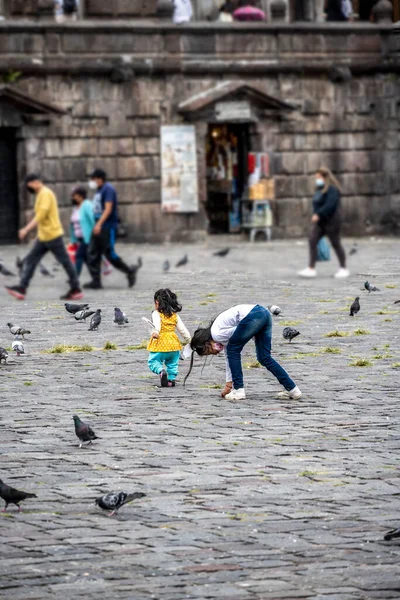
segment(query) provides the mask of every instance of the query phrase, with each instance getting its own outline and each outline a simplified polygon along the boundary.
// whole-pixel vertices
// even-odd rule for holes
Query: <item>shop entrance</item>
[[[0,128],[0,163],[2,167],[0,170],[0,244],[15,243],[17,239],[19,209],[18,204],[17,169],[16,150],[16,129],[12,128]]]

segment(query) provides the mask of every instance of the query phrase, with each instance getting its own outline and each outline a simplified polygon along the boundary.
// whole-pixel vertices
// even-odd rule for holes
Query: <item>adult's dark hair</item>
[[[154,301],[158,301],[158,311],[168,317],[172,316],[174,313],[181,312],[182,308],[182,305],[178,303],[177,295],[170,290],[169,288],[157,290],[154,295]]]
[[[35,181],[41,181],[41,176],[35,173],[31,173],[27,175],[24,180],[25,185]]]
[[[87,189],[83,186],[78,186],[73,189],[71,194],[72,196],[77,195],[85,199],[87,198]]]
[[[194,359],[194,354],[196,353],[200,356],[204,356],[207,350],[208,345],[212,339],[211,330],[214,320],[206,327],[198,328],[194,333],[191,340],[190,345],[192,351],[190,363],[189,370],[184,380],[184,386],[187,380],[191,373],[193,367]]]
[[[106,173],[103,169],[99,168],[95,168],[90,175],[91,180],[92,179],[96,178],[101,179],[104,181],[108,180],[107,179],[107,175]]]

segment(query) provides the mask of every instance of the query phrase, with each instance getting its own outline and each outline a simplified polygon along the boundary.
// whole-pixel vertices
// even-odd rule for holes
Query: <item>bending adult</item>
[[[309,266],[298,273],[301,277],[308,278],[313,278],[317,276],[317,272],[315,267],[318,253],[318,243],[322,237],[327,236],[338,258],[340,267],[334,277],[339,279],[346,278],[351,274],[346,267],[346,254],[340,239],[342,221],[341,212],[341,190],[340,185],[336,178],[329,169],[325,167],[321,167],[317,172],[315,178],[316,191],[312,200],[313,206],[313,213],[311,221],[313,225],[309,239]]]
[[[287,373],[271,355],[272,327],[272,319],[270,311],[259,305],[242,304],[233,307],[223,312],[206,328],[199,328],[194,332],[191,342],[192,353],[189,371],[185,379],[185,383],[192,370],[195,352],[201,356],[214,355],[218,354],[224,350],[226,359],[226,386],[221,395],[229,400],[240,400],[245,398],[245,393],[241,357],[241,353],[245,345],[253,338],[255,339],[257,358],[260,363],[276,377],[285,390],[279,393],[279,397],[287,399],[299,399],[302,395],[301,391]]]
[[[72,243],[78,244],[75,259],[75,267],[79,277],[82,270],[83,264],[87,264],[87,252],[95,222],[94,212],[92,202],[87,197],[87,192],[86,188],[80,186],[73,189],[71,196],[71,200],[74,207],[71,217],[70,228],[70,238]]]

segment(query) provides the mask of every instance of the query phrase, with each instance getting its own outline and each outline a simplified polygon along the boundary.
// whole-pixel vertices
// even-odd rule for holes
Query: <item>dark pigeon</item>
[[[395,304],[399,304],[400,302],[400,300],[398,300],[393,303]]]
[[[4,361],[4,363],[5,365],[8,357],[8,353],[6,349],[2,347],[0,347],[0,365],[2,360]]]
[[[119,325],[123,325],[129,323],[129,321],[125,313],[122,311],[117,307],[115,307],[114,310],[114,317],[113,322]]]
[[[95,502],[99,507],[105,510],[109,510],[113,511],[108,516],[114,516],[122,506],[136,499],[142,498],[146,496],[146,494],[138,492],[130,494],[120,491],[122,492],[110,492],[96,499]]]
[[[74,415],[73,418],[75,426],[75,431],[77,436],[80,441],[80,445],[79,448],[81,448],[84,442],[89,442],[89,444],[92,444],[92,440],[99,439],[89,425],[80,420],[80,418],[76,415]]]
[[[5,506],[2,512],[6,512],[6,510],[9,504],[14,504],[18,507],[20,513],[22,508],[18,504],[28,498],[37,498],[36,494],[29,493],[22,491],[16,489],[6,484],[0,479],[0,496],[5,502]]]
[[[65,303],[64,305],[67,312],[74,315],[75,314],[80,311],[89,309],[89,304],[85,303],[86,304],[83,304]]]
[[[285,327],[282,332],[284,339],[289,340],[290,343],[295,337],[296,337],[300,335],[300,332],[297,330],[293,328],[289,327]]]
[[[10,271],[1,261],[0,263],[0,273],[5,276],[8,277],[15,277],[15,274]]]
[[[356,297],[350,308],[350,316],[355,316],[360,310],[360,308],[359,297]]]
[[[384,539],[385,541],[389,541],[393,539],[398,538],[400,537],[400,528],[398,528],[396,529],[390,530],[389,532],[385,534]]]
[[[268,306],[268,309],[272,315],[277,316],[278,316],[282,313],[282,309],[279,306],[275,305],[272,305]]]
[[[169,272],[170,268],[170,262],[168,259],[164,261],[163,266],[163,272],[165,273]]]
[[[97,330],[101,322],[101,309],[98,309],[92,317],[90,323],[89,331],[92,331]]]
[[[13,325],[12,323],[7,323],[7,325],[12,335],[16,336],[21,335],[24,339],[24,335],[26,334],[30,334],[32,332],[31,331],[17,325]]]
[[[357,252],[358,251],[357,244],[354,244],[349,253],[350,256],[355,255]]]
[[[25,352],[23,344],[21,340],[20,341],[20,336],[16,336],[15,340],[12,343],[12,350],[15,352],[18,357],[21,355],[25,354]]]
[[[371,284],[367,281],[364,284],[365,289],[370,293],[372,292],[379,291],[381,291],[375,285]]]
[[[189,261],[188,256],[186,253],[185,256],[179,260],[176,264],[176,267],[180,267],[186,265]]]
[[[22,273],[23,268],[25,263],[25,259],[20,259],[20,257],[17,257],[16,261],[16,265],[19,275],[23,274]]]
[[[86,310],[78,311],[78,312],[74,314],[74,318],[78,321],[86,321],[87,318],[90,317],[95,314],[95,311],[84,309]]]
[[[41,262],[39,265],[39,269],[41,274],[46,277],[54,278],[54,275],[50,272],[48,270]]]
[[[231,248],[227,247],[223,249],[214,253],[213,256],[220,257],[226,257],[230,251],[230,249]]]

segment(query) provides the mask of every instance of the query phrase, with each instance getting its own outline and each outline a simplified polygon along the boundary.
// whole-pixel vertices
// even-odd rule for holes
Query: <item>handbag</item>
[[[330,246],[328,242],[326,237],[322,237],[318,243],[317,246],[317,261],[324,262],[329,261],[330,259]]]

